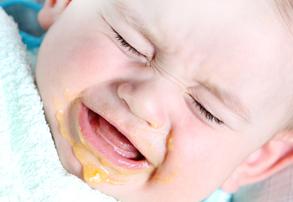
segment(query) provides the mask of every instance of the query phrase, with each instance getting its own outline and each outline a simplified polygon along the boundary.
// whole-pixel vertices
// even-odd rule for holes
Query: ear
[[[57,19],[59,16],[68,5],[71,1],[72,0],[46,0],[46,1],[42,9],[39,14],[38,19],[40,24],[44,29],[48,29]]]
[[[235,192],[239,187],[257,182],[265,179],[271,176],[289,165],[293,163],[293,131],[283,131],[274,138],[267,143],[258,150],[250,155],[240,166],[236,168],[232,174],[225,182],[222,187],[223,190],[227,192]]]

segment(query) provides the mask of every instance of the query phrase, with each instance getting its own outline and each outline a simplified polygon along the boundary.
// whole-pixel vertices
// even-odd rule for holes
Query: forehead
[[[203,36],[200,35],[214,35],[218,34],[222,35],[229,31],[240,30],[240,27],[244,28],[252,22],[253,22],[256,27],[258,22],[264,29],[264,25],[273,24],[272,22],[278,21],[276,15],[277,5],[270,1],[224,0],[220,2],[216,2],[211,0],[201,1],[203,0],[160,0],[162,1],[150,0],[146,1],[140,0],[113,0],[113,7],[131,24],[136,25],[147,33],[149,37],[159,45],[166,50],[170,50],[171,46],[181,47],[184,43],[185,49],[188,41],[196,38],[199,42]],[[222,33],[215,33],[214,30],[222,31]],[[195,45],[194,42],[189,44]]]
[[[145,34],[148,39],[156,46],[156,49],[172,56],[176,55],[176,60],[182,59],[180,62],[182,66],[186,66],[191,65],[194,67],[196,62],[215,52],[219,51],[217,55],[223,58],[228,56],[232,59],[236,57],[246,56],[249,62],[248,55],[242,55],[242,53],[254,55],[260,58],[264,55],[264,50],[271,51],[266,53],[266,60],[273,55],[277,56],[281,52],[275,51],[281,48],[278,46],[288,44],[291,38],[288,31],[284,28],[276,11],[276,4],[271,1],[239,0],[224,0],[220,2],[209,0],[202,1],[198,0],[163,0],[159,1],[153,0],[146,1],[138,0],[113,0],[113,7],[119,14],[119,19],[135,27]],[[222,47],[229,47],[224,52],[222,52]],[[186,65],[182,65],[182,63],[187,63]],[[172,57],[167,58],[172,60]]]

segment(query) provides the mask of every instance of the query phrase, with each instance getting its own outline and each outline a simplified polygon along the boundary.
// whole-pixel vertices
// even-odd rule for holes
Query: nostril
[[[132,114],[134,115],[141,120],[145,122],[149,127],[149,128],[158,129],[163,127],[165,118],[162,107],[159,107],[159,104],[155,98],[155,94],[152,93],[153,89],[151,88],[146,88],[146,86],[136,86],[130,83],[121,83],[117,88],[117,94],[123,104],[125,104]]]
[[[129,94],[132,90],[132,86],[128,83],[122,83],[124,84],[120,84],[118,87],[117,92],[119,98],[127,103],[128,103],[129,95]]]

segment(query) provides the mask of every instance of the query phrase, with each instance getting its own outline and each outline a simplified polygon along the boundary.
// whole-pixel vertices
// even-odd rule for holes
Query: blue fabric
[[[232,194],[229,194],[219,189],[220,190],[216,190],[210,197],[203,201],[204,202],[232,202]]]
[[[4,7],[3,8],[8,14],[14,18],[18,25],[20,30],[20,34],[23,42],[27,47],[29,49],[33,49],[39,47],[43,39],[43,38],[45,31],[40,27],[38,23],[37,18],[38,13],[42,7],[42,5],[38,3],[32,1],[26,0],[5,0],[0,2],[0,7]]]

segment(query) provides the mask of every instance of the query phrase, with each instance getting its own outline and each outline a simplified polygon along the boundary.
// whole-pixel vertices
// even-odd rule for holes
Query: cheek
[[[59,92],[69,91],[73,94],[77,94],[89,87],[101,82],[107,81],[119,76],[123,75],[123,66],[125,66],[125,57],[119,49],[107,37],[102,34],[97,34],[94,36],[72,36],[65,40],[59,40],[52,44],[45,44],[41,53],[40,62],[37,73],[37,75],[39,82],[42,86],[48,86],[46,90],[51,92],[49,93],[59,97],[63,95],[55,94]],[[55,40],[50,40],[48,41],[52,42]]]
[[[189,186],[196,187],[198,192],[207,194],[220,186],[242,160],[247,152],[246,148],[243,148],[243,142],[234,134],[225,133],[224,131],[213,129],[200,121],[191,115],[186,115],[185,118],[180,117],[181,119],[175,125],[172,136],[172,140],[173,144],[166,160],[166,164],[169,169],[172,168],[174,173],[180,174],[180,178],[185,180],[183,182]],[[180,114],[184,113],[182,109]],[[170,170],[169,173],[173,173]]]
[[[80,96],[81,93],[88,88],[103,82],[112,80],[121,77],[124,73],[123,68],[126,64],[123,53],[103,34],[95,34],[95,36],[74,34],[65,36],[53,32],[45,40],[40,51],[38,61],[36,72],[38,87],[46,110],[46,114],[53,120],[57,111],[66,109],[73,100]]]
[[[81,43],[76,44],[69,53],[69,57],[63,58],[62,65],[61,75],[57,76],[59,81],[63,82],[62,86],[67,85],[76,88],[76,90],[83,90],[88,87],[92,86],[98,83],[107,81],[113,79],[123,73],[123,65],[124,58],[120,51],[114,46],[112,42],[102,35],[98,36],[98,35],[94,38],[84,39],[77,39]]]

